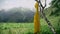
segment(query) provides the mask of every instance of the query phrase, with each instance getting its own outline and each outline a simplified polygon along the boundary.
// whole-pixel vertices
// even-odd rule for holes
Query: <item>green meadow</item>
[[[0,23],[0,34],[33,34],[34,32],[34,23],[33,22],[31,23],[25,22],[27,23],[14,23],[8,22],[10,23]],[[43,34],[53,34],[49,28],[45,20],[44,19],[40,19],[40,26],[41,24],[40,29],[40,33]],[[60,18],[60,17],[49,17],[51,18],[47,18],[51,21],[51,23],[56,30],[57,34],[60,34],[60,26],[59,28],[60,25],[58,25],[58,22],[60,24],[59,21],[60,23],[60,21],[57,20]]]

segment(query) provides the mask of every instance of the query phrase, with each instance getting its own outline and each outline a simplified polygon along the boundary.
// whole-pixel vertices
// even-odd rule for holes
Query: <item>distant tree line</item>
[[[23,8],[19,7],[21,8],[14,8],[7,10],[3,10],[5,9],[0,10],[0,22],[33,22],[33,18],[34,12],[31,10],[27,8]]]

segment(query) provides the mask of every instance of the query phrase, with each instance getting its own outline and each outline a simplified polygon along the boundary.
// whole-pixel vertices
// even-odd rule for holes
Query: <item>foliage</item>
[[[60,14],[60,0],[52,0],[51,5],[52,9],[51,7],[52,10],[51,15],[59,16]]]
[[[27,8],[23,8],[19,7],[21,8],[14,8],[7,10],[3,10],[5,9],[0,10],[0,22],[32,22],[33,21],[33,17],[34,13],[33,11]]]

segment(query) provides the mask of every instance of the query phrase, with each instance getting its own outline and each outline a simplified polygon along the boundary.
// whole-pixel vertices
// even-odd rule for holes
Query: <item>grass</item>
[[[1,33],[0,34],[3,33],[1,34],[6,34],[4,33],[8,34],[10,33],[11,34],[25,34],[29,32],[27,31],[32,32],[33,32],[34,27],[33,24],[33,23],[0,23],[1,24],[2,24],[0,30],[1,28]],[[8,32],[9,33],[7,33],[7,32]]]
[[[33,34],[34,32],[34,23],[33,22],[31,23],[0,23],[0,34]],[[48,27],[47,23],[42,19],[40,21],[41,26],[39,27],[41,28],[40,33],[43,34],[53,34],[49,28]],[[53,26],[53,28],[54,26],[57,32],[58,33],[56,34],[60,34],[59,31],[60,33],[60,30],[58,26],[59,21],[58,20],[60,17],[51,17],[53,18],[48,18],[51,22],[51,23]]]

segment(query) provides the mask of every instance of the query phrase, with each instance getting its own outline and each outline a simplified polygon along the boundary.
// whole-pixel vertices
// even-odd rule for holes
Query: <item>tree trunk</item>
[[[56,34],[54,27],[52,26],[50,21],[49,21],[45,15],[44,11],[43,13],[44,9],[43,7],[41,10],[41,12],[42,16],[45,20],[47,23],[49,27],[53,33],[54,34]]]

